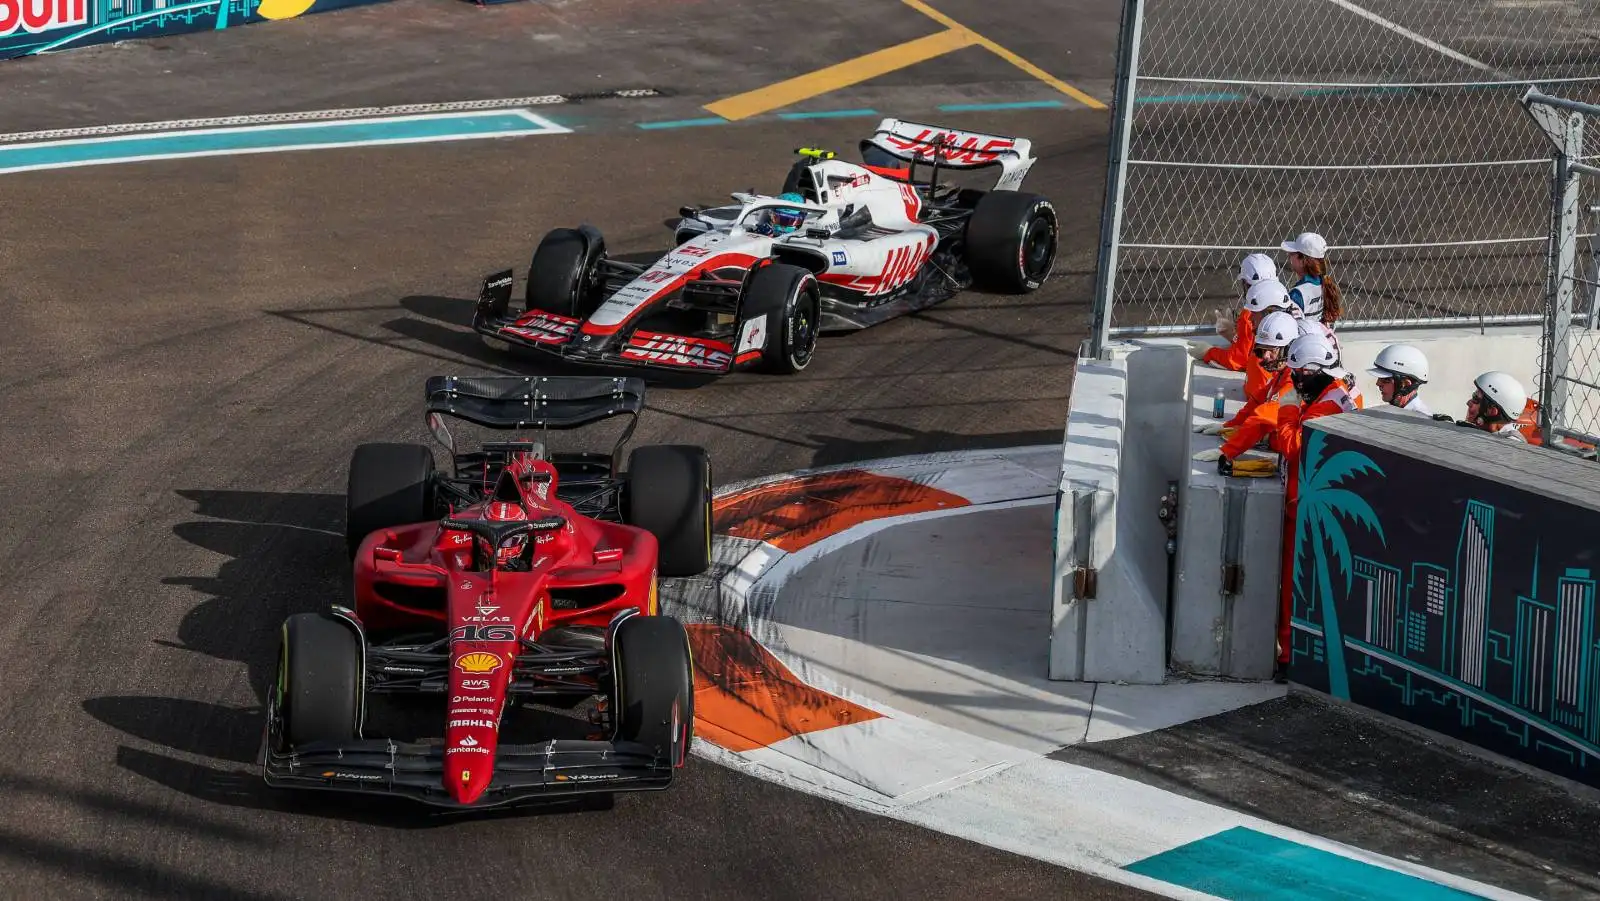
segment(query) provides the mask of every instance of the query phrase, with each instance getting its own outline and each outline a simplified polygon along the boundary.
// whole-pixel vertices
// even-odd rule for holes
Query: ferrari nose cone
[[[461,737],[450,745],[445,752],[443,780],[445,789],[459,804],[474,804],[483,794],[493,777],[493,753],[489,742],[482,741],[469,734]]]

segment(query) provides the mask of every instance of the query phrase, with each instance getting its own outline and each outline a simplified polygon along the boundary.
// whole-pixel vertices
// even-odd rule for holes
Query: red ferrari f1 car
[[[354,559],[355,607],[292,615],[283,624],[277,680],[268,702],[262,773],[270,786],[394,794],[441,806],[480,807],[551,796],[666,788],[689,756],[694,710],[689,644],[683,624],[659,611],[657,577],[699,575],[710,563],[711,465],[702,448],[678,445],[640,446],[630,452],[626,471],[619,471],[620,453],[642,410],[645,385],[640,379],[600,377],[434,377],[426,382],[426,420],[434,436],[450,451],[451,468],[441,473],[424,445],[384,443],[359,445],[350,464],[347,494],[347,540]],[[532,437],[485,443],[476,450],[458,451],[445,416],[493,429],[570,429],[623,414],[633,416],[611,453],[553,453]],[[399,741],[364,734],[369,696],[387,694],[439,696],[443,739]],[[501,743],[501,732],[522,701],[570,709],[592,701],[595,732],[586,739],[555,738],[531,744]]]
[[[522,310],[512,309],[514,270],[502,270],[484,278],[472,325],[493,346],[526,349],[552,359],[592,369],[670,374],[679,380],[707,380],[743,368],[791,374],[809,367],[820,333],[857,330],[933,306],[970,287],[1012,294],[1034,292],[1049,278],[1057,255],[1059,226],[1056,210],[1046,197],[1018,190],[1034,161],[1028,139],[953,130],[890,118],[860,144],[863,163],[847,162],[831,151],[801,148],[778,197],[738,191],[731,206],[680,209],[675,247],[649,266],[609,258],[602,233],[590,225],[548,232],[532,256]],[[989,190],[940,183],[940,174],[995,171]]]

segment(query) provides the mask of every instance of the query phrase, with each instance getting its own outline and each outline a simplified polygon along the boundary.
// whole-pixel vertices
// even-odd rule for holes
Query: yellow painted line
[[[957,27],[893,46],[828,67],[706,105],[705,109],[728,120],[739,120],[787,106],[917,64],[959,49],[983,42],[984,38],[965,29]]]
[[[931,7],[921,0],[901,0],[908,6],[944,25],[952,31],[970,35],[975,43],[989,50],[1023,71],[1063,93],[1094,109],[1107,109],[1106,104],[1046,72],[1020,56],[996,43],[966,28],[948,16]]]

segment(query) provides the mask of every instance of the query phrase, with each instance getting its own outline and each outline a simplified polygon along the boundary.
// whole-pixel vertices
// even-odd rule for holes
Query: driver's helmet
[[[777,207],[767,209],[768,216],[764,218],[761,229],[763,233],[771,235],[792,233],[805,221],[806,212],[801,209],[786,207]],[[806,198],[796,192],[785,192],[777,197],[781,200],[804,203]]]
[[[511,568],[523,558],[528,547],[529,533],[525,532],[507,538],[499,547],[490,548],[487,540],[481,537],[478,538],[480,558],[486,558],[492,553],[495,568]],[[489,504],[485,517],[488,521],[499,522],[528,521],[528,516],[521,506],[514,503],[497,501]]]

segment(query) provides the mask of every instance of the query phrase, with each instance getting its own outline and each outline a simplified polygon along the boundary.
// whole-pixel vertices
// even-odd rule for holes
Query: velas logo
[[[503,665],[502,657],[488,652],[475,652],[461,656],[456,662],[456,666],[461,672],[474,675],[481,675],[493,673]]]

